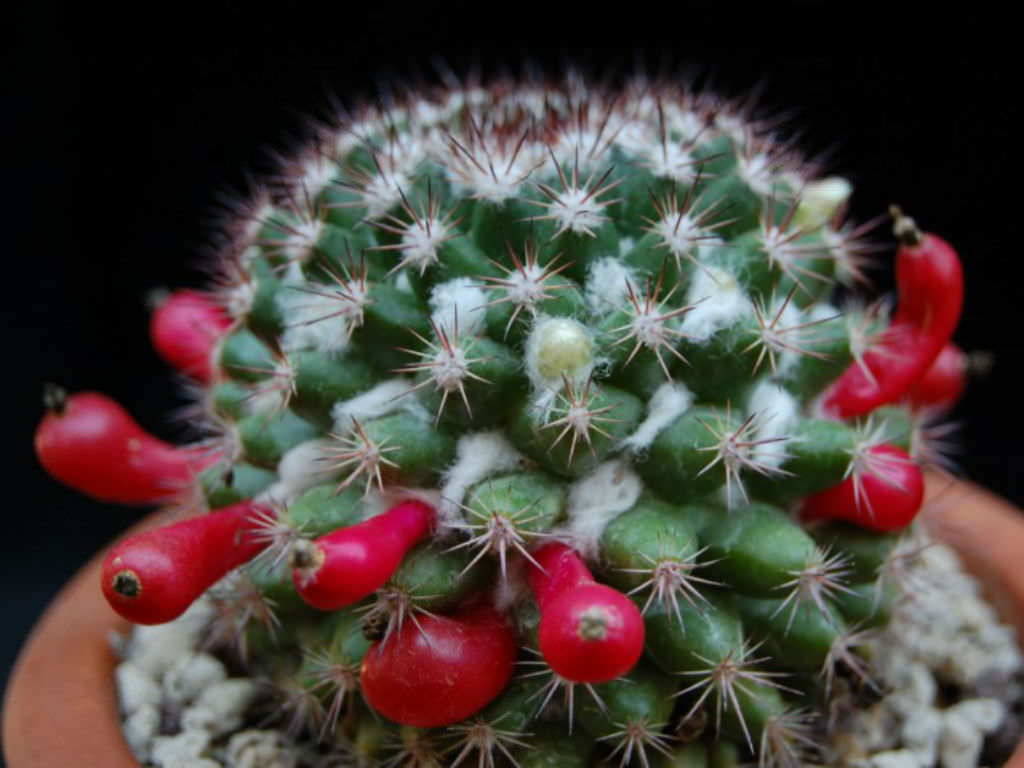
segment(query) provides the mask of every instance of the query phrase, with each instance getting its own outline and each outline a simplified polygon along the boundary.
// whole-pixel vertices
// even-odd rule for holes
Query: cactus
[[[387,108],[366,107],[336,125],[318,127],[310,144],[226,216],[215,285],[167,297],[154,314],[151,337],[162,356],[195,380],[197,422],[208,437],[195,446],[172,446],[149,435],[107,397],[50,388],[35,447],[54,477],[96,498],[122,503],[175,503],[190,510],[186,520],[120,541],[105,561],[103,591],[115,609],[139,624],[169,621],[215,584],[221,609],[210,636],[232,641],[253,673],[276,681],[297,731],[372,766],[398,760],[573,766],[598,758],[626,764],[718,765],[752,756],[763,765],[797,765],[821,743],[831,699],[870,683],[870,661],[856,652],[870,626],[885,622],[894,587],[880,581],[897,538],[922,506],[922,459],[912,440],[913,412],[903,403],[950,342],[962,305],[961,267],[952,248],[894,209],[899,297],[894,313],[832,298],[865,286],[867,228],[845,222],[849,184],[826,177],[748,109],[668,83],[634,82],[616,92],[570,77],[558,86],[502,82],[415,93]]]

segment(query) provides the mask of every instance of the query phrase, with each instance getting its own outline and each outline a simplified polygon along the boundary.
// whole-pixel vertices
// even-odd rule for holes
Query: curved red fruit
[[[825,393],[823,403],[825,411],[842,420],[865,414],[879,406],[901,399],[925,373],[952,336],[960,317],[963,300],[963,278],[960,260],[952,246],[934,234],[918,233],[909,222],[910,237],[897,251],[896,279],[898,294],[898,309],[889,327],[877,346],[867,351],[860,360],[850,365]],[[897,213],[897,223],[907,225],[909,221]]]
[[[885,443],[868,449],[872,455],[872,471],[862,473],[858,481],[852,476],[839,485],[805,498],[802,507],[802,515],[808,519],[841,519],[876,531],[893,531],[905,528],[914,519],[921,507],[924,495],[924,482],[920,467],[900,448]]]
[[[912,323],[928,334],[948,338],[958,323],[961,314],[963,298],[963,278],[961,262],[955,250],[948,242],[931,233],[922,233],[918,242],[902,244],[897,252],[896,279],[898,294],[898,306],[894,321]]]
[[[555,541],[542,545],[530,554],[536,566],[529,570],[529,581],[539,608],[542,612],[549,602],[563,593],[580,585],[595,582],[592,575],[575,551],[563,543]]]
[[[515,634],[505,618],[488,604],[480,602],[450,617],[427,614],[418,618],[418,625],[392,635],[383,644],[379,641],[370,647],[362,662],[360,681],[365,699],[376,712],[397,723],[422,728],[440,727],[460,721],[480,711],[504,689],[514,673],[517,654]]]
[[[435,517],[434,509],[421,501],[409,500],[401,503],[382,514],[358,524],[337,530],[306,544],[296,546],[293,557],[293,579],[297,592],[310,605],[324,611],[336,610],[356,602],[373,593],[387,582],[406,554],[432,527]]]
[[[577,586],[549,602],[542,614],[539,630],[540,650],[551,669],[564,678],[577,682],[590,683],[606,682],[626,673],[637,663],[643,650],[645,635],[643,619],[636,605],[621,593],[608,586],[596,582]]]
[[[206,295],[192,290],[181,290],[172,293],[158,304],[150,319],[150,336],[153,347],[164,360],[178,370],[201,382],[209,382],[213,376],[212,351],[218,339],[230,325],[231,321],[226,312]]]
[[[574,550],[560,543],[554,542],[544,545],[532,554],[540,568],[534,566],[530,573],[530,583],[540,611],[539,644],[541,653],[552,670],[565,679],[585,683],[606,682],[628,672],[638,661],[643,651],[645,631],[642,615],[636,605],[622,593],[606,585],[597,583]]]
[[[131,504],[146,504],[168,499],[193,483],[194,475],[217,459],[188,449],[174,446],[149,434],[113,399],[95,392],[82,392],[63,398],[56,408],[47,412],[39,424],[34,439],[36,453],[45,470],[57,480],[89,496],[104,501]]]
[[[908,394],[909,401],[916,406],[942,408],[951,408],[960,398],[964,391],[970,366],[968,355],[951,342],[945,345],[926,372],[914,385]]]
[[[250,499],[212,513],[130,536],[115,545],[105,559],[101,574],[103,594],[113,609],[128,620],[141,624],[157,624],[170,621],[180,615],[207,589],[231,570],[247,562],[267,546],[267,542],[252,535],[254,514],[267,513]]]

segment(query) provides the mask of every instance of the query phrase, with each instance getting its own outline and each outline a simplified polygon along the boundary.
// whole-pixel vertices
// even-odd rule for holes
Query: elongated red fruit
[[[902,242],[897,252],[896,277],[899,307],[890,325],[877,345],[863,354],[861,360],[850,365],[825,393],[823,404],[826,412],[843,420],[868,413],[881,405],[902,399],[926,372],[943,348],[950,340],[959,320],[963,301],[963,279],[961,261],[952,246],[934,234],[920,232],[911,220],[894,208],[895,229]]]
[[[532,567],[530,574],[530,583],[541,614],[539,633],[540,651],[553,671],[567,680],[584,683],[606,682],[628,672],[637,662],[643,650],[645,634],[642,616],[636,605],[620,592],[606,585],[597,583],[575,551],[561,543],[553,542],[541,547],[531,554],[540,568]]]
[[[367,652],[362,662],[360,681],[365,699],[376,712],[397,723],[422,728],[440,727],[460,721],[480,711],[504,689],[514,673],[517,654],[515,634],[505,618],[486,602],[480,601],[450,617],[428,614],[417,618],[417,625],[376,643]]]
[[[123,617],[139,624],[157,624],[170,621],[180,615],[207,589],[231,570],[247,562],[267,546],[267,541],[251,535],[254,528],[253,515],[268,512],[250,499],[211,513],[131,536],[116,544],[107,556],[102,569],[102,591],[111,606]]]
[[[923,501],[924,485],[921,469],[906,452],[896,446],[881,444],[867,449],[871,455],[868,459],[870,470],[854,473],[841,484],[804,498],[801,514],[807,519],[839,519],[854,523],[859,526],[878,531],[890,531],[901,530],[910,524],[920,509]]]
[[[951,408],[960,398],[964,391],[971,366],[969,356],[957,346],[951,342],[945,345],[926,372],[914,385],[908,394],[908,398],[913,405],[941,409]]]
[[[332,532],[313,541],[299,541],[293,551],[293,581],[300,596],[313,607],[327,611],[336,610],[359,601],[384,585],[398,567],[405,555],[434,525],[435,509],[422,502],[408,499],[384,513],[358,524]]]
[[[172,293],[161,300],[152,313],[150,320],[150,336],[152,345],[161,357],[176,369],[200,382],[207,383],[213,378],[212,351],[218,339],[232,323],[226,312],[206,295],[195,290],[181,290]]]
[[[192,484],[196,473],[217,460],[216,456],[172,445],[148,433],[114,400],[100,393],[83,392],[68,396],[60,388],[48,387],[45,397],[49,410],[38,425],[34,441],[36,453],[45,470],[57,480],[89,496],[104,501],[129,504],[146,504],[168,499]]]

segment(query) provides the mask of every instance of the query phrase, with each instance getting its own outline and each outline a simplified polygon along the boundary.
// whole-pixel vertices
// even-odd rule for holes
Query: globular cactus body
[[[952,248],[896,211],[899,305],[895,314],[828,303],[837,283],[854,289],[865,275],[863,231],[842,221],[850,186],[817,171],[748,113],[716,98],[663,84],[635,83],[616,93],[571,78],[561,86],[502,83],[414,95],[387,109],[365,109],[339,127],[321,127],[313,143],[230,217],[216,287],[166,300],[154,320],[153,339],[164,356],[197,381],[208,440],[204,451],[161,444],[96,396],[77,395],[45,418],[36,440],[41,459],[54,476],[100,499],[147,504],[175,492],[207,504],[209,515],[125,540],[111,554],[102,585],[115,608],[137,621],[167,621],[233,568],[263,603],[245,615],[273,619],[238,630],[252,667],[306,691],[309,734],[372,762],[394,759],[388,741],[424,761],[438,736],[449,761],[573,766],[590,758],[702,765],[728,754],[756,753],[762,764],[794,765],[818,734],[808,712],[826,708],[838,672],[866,669],[850,648],[859,627],[884,622],[892,594],[878,582],[898,532],[910,524],[921,505],[921,461],[907,395],[949,404],[960,390],[924,380],[957,325],[962,299],[960,264]],[[91,409],[99,427],[80,427]]]

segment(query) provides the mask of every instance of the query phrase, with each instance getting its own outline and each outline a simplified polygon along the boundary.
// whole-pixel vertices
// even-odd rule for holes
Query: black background
[[[956,339],[966,348],[992,350],[998,363],[988,379],[975,382],[954,417],[963,420],[961,465],[966,475],[1024,504],[1020,378],[1022,287],[1020,117],[1012,51],[964,54],[958,46],[913,36],[888,38],[873,51],[806,46],[811,37],[773,38],[757,48],[723,48],[732,9],[708,7],[629,19],[621,11],[597,33],[573,26],[583,18],[546,9],[530,16],[524,7],[445,4],[398,8],[384,3],[342,14],[280,4],[272,14],[213,4],[198,13],[150,8],[145,16],[36,4],[3,33],[5,87],[2,191],[4,218],[0,263],[5,271],[3,373],[6,450],[0,578],[0,685],[30,625],[61,584],[95,551],[142,512],[90,502],[48,480],[30,449],[43,380],[57,380],[72,390],[97,389],[115,396],[149,429],[172,440],[176,433],[166,414],[181,401],[175,381],[148,347],[144,294],[156,285],[183,286],[202,280],[197,266],[218,191],[239,189],[246,171],[266,170],[267,149],[295,146],[305,116],[325,110],[329,91],[349,103],[393,78],[434,77],[430,59],[436,54],[458,73],[477,63],[485,74],[522,71],[522,61],[556,75],[571,61],[589,73],[656,71],[662,66],[696,72],[728,95],[744,95],[759,83],[765,111],[793,110],[807,150],[831,152],[829,167],[854,181],[854,217],[865,221],[897,200],[924,226],[954,243],[964,259],[967,283],[966,313]],[[788,12],[806,21],[820,11],[805,2]]]

